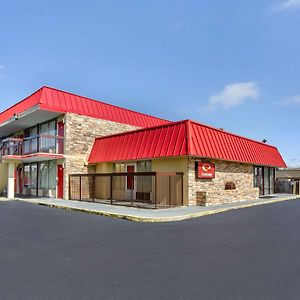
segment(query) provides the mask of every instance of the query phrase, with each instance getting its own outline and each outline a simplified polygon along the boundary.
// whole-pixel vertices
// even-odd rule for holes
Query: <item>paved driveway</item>
[[[300,299],[300,233],[300,200],[285,202],[238,210],[192,220],[172,223],[135,223],[118,219],[114,219],[17,202],[0,202],[0,299],[177,299]]]

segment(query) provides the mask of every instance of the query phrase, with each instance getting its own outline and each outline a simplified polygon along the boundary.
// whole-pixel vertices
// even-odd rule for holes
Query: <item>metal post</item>
[[[71,198],[71,178],[70,174],[68,178],[69,178],[68,184],[69,188],[68,192],[69,198],[68,196],[69,200],[73,200]]]
[[[37,152],[40,152],[40,136],[38,136],[37,139]]]
[[[79,198],[81,202],[82,198],[82,176],[79,176],[80,180],[79,189],[80,193],[80,197]]]
[[[94,203],[95,201],[95,175],[93,175],[92,180],[92,197]]]
[[[131,176],[133,179],[133,186],[129,188],[134,188],[130,190],[131,200],[131,206],[133,207],[134,189],[136,188],[135,185],[135,176]]]
[[[157,173],[155,173],[155,209],[157,209]]]
[[[183,206],[184,205],[183,201],[184,193],[184,185],[183,174],[181,174],[182,191],[180,192],[182,192],[181,195],[181,205]]]
[[[169,186],[169,208],[171,205],[171,176],[168,176]]]
[[[110,194],[111,206],[113,203],[113,175],[111,175],[110,178]]]
[[[37,169],[36,173],[37,171],[36,184],[36,197],[40,196],[39,195],[39,175],[40,163],[38,162],[36,163]]]

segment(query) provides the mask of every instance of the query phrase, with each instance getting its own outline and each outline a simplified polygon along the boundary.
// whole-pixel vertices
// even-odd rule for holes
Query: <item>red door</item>
[[[16,193],[20,195],[22,195],[23,191],[23,174],[22,169],[23,168],[19,167],[17,169],[17,182],[16,186],[17,188]]]
[[[14,174],[14,193],[17,194],[17,185],[18,173],[17,169],[15,169]]]
[[[63,194],[64,185],[64,181],[63,177],[64,173],[63,165],[58,165],[57,168],[57,179],[58,177],[57,186],[57,198],[62,199],[63,199],[64,193]]]
[[[62,139],[64,136],[64,125],[63,121],[57,123],[57,134],[60,138],[61,137],[58,141],[58,154],[63,154],[64,152],[64,140]]]
[[[135,189],[134,184],[134,176],[127,176],[127,190],[133,190]],[[134,166],[127,166],[127,173],[133,173],[135,170]]]

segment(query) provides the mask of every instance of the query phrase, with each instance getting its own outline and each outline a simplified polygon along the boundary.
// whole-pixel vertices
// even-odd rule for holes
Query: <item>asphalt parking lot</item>
[[[185,221],[165,223],[136,223],[128,221],[40,206],[16,201],[0,203],[0,299],[168,299],[300,299],[300,232],[300,200],[292,200],[284,202],[253,207]]]

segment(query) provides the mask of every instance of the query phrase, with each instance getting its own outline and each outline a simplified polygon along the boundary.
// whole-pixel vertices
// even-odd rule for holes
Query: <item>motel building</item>
[[[286,168],[285,163],[276,147],[196,122],[189,120],[173,122],[48,87],[43,87],[36,92],[4,111],[0,115],[0,194],[10,199],[17,197],[46,197],[153,208],[195,205],[215,205],[254,199],[275,193],[275,168]]]

